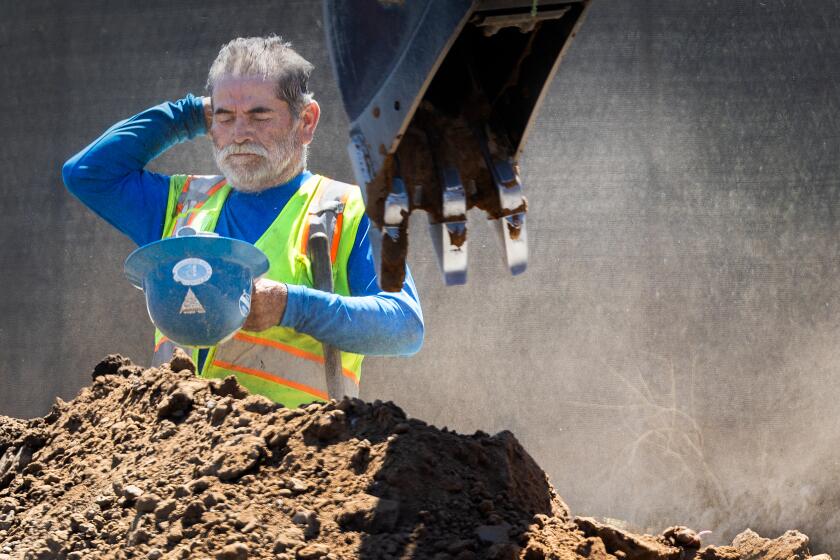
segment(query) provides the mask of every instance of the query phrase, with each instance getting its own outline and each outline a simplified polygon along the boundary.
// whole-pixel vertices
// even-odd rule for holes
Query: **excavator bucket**
[[[467,211],[477,206],[496,222],[506,264],[512,275],[523,273],[527,266],[526,200],[520,178],[518,161],[547,88],[588,7],[589,0],[324,0],[324,19],[332,63],[350,124],[349,152],[358,184],[362,187],[370,219],[378,229],[371,235],[382,290],[399,292],[404,281],[409,215],[417,209],[428,213],[430,231],[446,285],[465,284],[467,279]]]

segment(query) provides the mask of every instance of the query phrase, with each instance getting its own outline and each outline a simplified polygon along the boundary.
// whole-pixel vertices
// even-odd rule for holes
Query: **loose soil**
[[[827,555],[810,556],[807,537],[793,530],[772,541],[748,531],[739,535],[731,546],[702,548],[699,536],[688,528],[674,526],[658,536],[631,534],[589,518],[573,518],[544,473],[510,433],[461,435],[409,418],[393,403],[348,400],[288,409],[245,391],[234,379],[206,380],[195,377],[193,363],[183,354],[162,367],[144,369],[119,356],[110,356],[95,367],[92,384],[69,403],[58,401],[46,417],[27,421],[0,417],[0,559],[177,558],[372,559],[389,558],[570,560],[574,559],[677,560],[829,559]]]

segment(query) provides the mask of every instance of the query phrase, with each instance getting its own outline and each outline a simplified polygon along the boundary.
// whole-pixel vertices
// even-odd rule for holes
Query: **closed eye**
[[[218,108],[214,111],[214,118],[215,122],[224,123],[232,121],[234,115],[232,111],[224,109]]]
[[[266,121],[270,120],[274,117],[275,111],[267,107],[258,106],[245,111],[245,115],[252,121]],[[222,108],[217,108],[214,112],[215,121],[219,123],[228,123],[233,121],[235,117],[234,111]]]
[[[269,120],[273,117],[274,111],[268,107],[258,106],[246,111],[246,115],[248,115],[252,120],[259,121],[264,121]]]

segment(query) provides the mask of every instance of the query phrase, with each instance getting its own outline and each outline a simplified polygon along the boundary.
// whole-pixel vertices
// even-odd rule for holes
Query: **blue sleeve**
[[[160,104],[114,125],[92,143],[65,163],[62,172],[65,184],[70,192],[97,214],[141,246],[161,238],[169,189],[169,177],[143,170],[147,163],[176,144],[206,133],[202,100],[190,94],[178,101]]]
[[[348,263],[348,274],[351,296],[340,296],[297,285],[288,285],[288,301],[281,324],[347,351],[367,355],[410,355],[416,353],[422,345],[424,334],[424,324],[418,296],[410,271],[406,268],[406,278],[402,291],[395,293],[379,291],[368,232],[370,227],[368,217],[364,216],[357,231],[355,242]]]

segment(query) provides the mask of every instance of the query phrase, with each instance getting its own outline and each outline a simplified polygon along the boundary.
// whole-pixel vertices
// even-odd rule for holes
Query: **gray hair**
[[[314,66],[291,48],[291,44],[276,35],[265,37],[236,38],[223,46],[210,68],[206,87],[211,96],[216,83],[224,76],[243,77],[259,77],[276,83],[276,91],[278,98],[288,103],[292,115],[297,118],[303,110],[312,100],[312,94],[308,90],[309,77]]]

